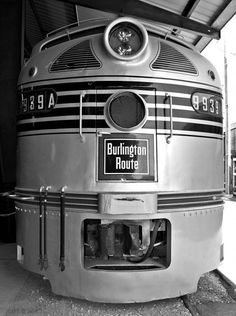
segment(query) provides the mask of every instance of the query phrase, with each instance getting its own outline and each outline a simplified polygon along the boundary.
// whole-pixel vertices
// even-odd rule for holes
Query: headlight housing
[[[109,24],[106,29],[104,35],[104,41],[106,48],[111,55],[116,58],[122,60],[132,60],[138,57],[143,53],[147,46],[148,42],[148,37],[147,32],[143,25],[134,19],[128,18],[123,17],[116,20]]]

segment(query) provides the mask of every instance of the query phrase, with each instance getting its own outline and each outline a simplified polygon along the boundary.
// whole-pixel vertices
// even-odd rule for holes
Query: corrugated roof
[[[105,5],[103,11],[94,9],[100,7],[102,3],[106,3],[106,0],[90,1],[82,1],[83,5],[81,7],[81,0],[25,0],[25,36],[26,50],[29,54],[33,46],[39,41],[45,37],[47,33],[64,26],[84,20],[101,17],[113,17],[112,10]],[[236,11],[236,0],[147,0],[137,0],[137,2],[144,3],[167,10],[178,15],[180,19],[180,23],[178,26],[172,25],[173,19],[170,17],[169,21],[170,25],[165,25],[170,32],[174,30],[179,36],[184,38],[188,42],[192,44],[201,51],[212,39],[202,35],[197,28],[190,31],[181,27],[181,18],[188,18],[192,21],[199,22],[207,26],[214,27],[218,30],[221,30],[225,24],[229,21]],[[125,4],[134,3],[136,0],[126,0],[126,3],[120,0],[116,2]],[[109,0],[112,8],[116,0]],[[165,17],[168,24],[168,12]],[[85,7],[88,4],[93,9]],[[132,15],[132,7],[129,14]],[[116,10],[115,14],[120,13]],[[111,12],[103,12],[107,10]],[[157,23],[152,21],[150,23]]]

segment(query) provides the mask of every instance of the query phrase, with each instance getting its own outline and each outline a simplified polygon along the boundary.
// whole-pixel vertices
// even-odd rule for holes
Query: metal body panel
[[[84,268],[82,242],[83,221],[87,218],[98,218],[102,215],[90,214],[66,211],[66,250],[65,269],[62,273],[59,269],[59,210],[48,209],[48,269],[40,270],[36,249],[38,249],[38,232],[36,222],[38,218],[38,210],[32,211],[31,207],[19,204],[17,213],[18,223],[17,238],[19,243],[24,249],[24,267],[34,272],[43,274],[48,278],[55,294],[77,297],[94,301],[119,303],[124,302],[141,302],[171,297],[176,297],[196,290],[199,277],[204,273],[217,267],[220,262],[220,248],[222,241],[222,207],[217,207],[184,212],[157,214],[148,216],[152,218],[169,218],[172,227],[171,238],[171,263],[168,269],[137,271],[108,271],[88,270]],[[103,215],[102,218],[109,219],[113,218],[124,219],[124,215]],[[126,219],[138,220],[142,219],[143,215],[136,216],[126,215]]]
[[[103,36],[99,34],[69,41],[60,44],[43,51],[33,56],[23,68],[20,74],[18,84],[25,84],[30,81],[31,85],[36,84],[41,81],[64,78],[68,77],[72,78],[98,76],[113,76],[117,74],[120,76],[136,76],[140,77],[140,73],[147,78],[162,78],[174,80],[182,80],[205,84],[209,84],[213,87],[220,87],[220,79],[214,66],[207,60],[197,52],[188,48],[164,40],[150,35],[149,38],[149,45],[141,58],[128,62],[128,68],[126,62],[112,58],[104,49],[102,41],[103,41]],[[64,52],[75,45],[89,39],[91,42],[91,47],[102,66],[100,69],[89,69],[85,67],[83,68],[68,72],[62,71],[54,73],[47,70],[56,59]],[[151,62],[159,55],[160,43],[165,43],[167,42],[169,46],[174,47],[180,52],[188,57],[191,61],[198,69],[199,75],[184,75],[178,72],[159,71],[155,71],[150,68]],[[38,70],[34,77],[29,76],[29,69],[36,66]],[[215,72],[216,78],[214,81],[210,79],[207,72],[209,69]],[[47,71],[42,71],[43,68]]]
[[[21,188],[38,190],[41,185],[45,186],[50,185],[53,191],[57,191],[66,184],[68,191],[87,192],[153,192],[167,191],[171,192],[192,191],[222,190],[223,161],[217,158],[223,155],[222,141],[217,139],[200,138],[187,136],[173,136],[171,144],[166,144],[166,136],[158,136],[157,153],[157,158],[158,182],[122,181],[96,181],[97,177],[97,164],[98,158],[97,143],[97,135],[85,135],[86,142],[82,143],[78,134],[70,135],[51,135],[24,137],[20,138],[18,142],[18,160],[17,186]]]
[[[215,139],[207,139],[194,137],[174,136],[169,146],[166,142],[165,137],[159,135],[158,140],[158,148],[159,154],[158,158],[159,182],[161,183],[161,187],[165,190],[178,191],[180,187],[182,191],[209,189],[222,189],[223,177],[223,160],[218,159],[219,156],[223,157],[223,146],[222,141]]]

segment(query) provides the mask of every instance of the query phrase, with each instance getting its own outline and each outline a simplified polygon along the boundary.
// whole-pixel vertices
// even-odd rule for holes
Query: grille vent
[[[196,69],[189,59],[179,51],[173,47],[165,43],[161,42],[160,45],[160,52],[158,56],[151,65],[152,70],[158,70],[171,71],[185,73],[195,75],[198,73]]]
[[[74,46],[60,55],[52,65],[50,71],[54,72],[59,71],[65,71],[81,69],[97,69],[101,67],[101,63],[100,62],[95,56],[91,48],[89,39]]]

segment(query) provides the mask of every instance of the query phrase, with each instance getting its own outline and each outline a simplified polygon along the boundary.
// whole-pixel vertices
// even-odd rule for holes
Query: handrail
[[[69,29],[73,28],[77,26],[78,27],[84,27],[82,26],[86,25],[91,22],[93,23],[96,22],[108,22],[112,20],[108,18],[92,18],[82,21],[78,22],[74,22],[68,25],[60,27],[60,28],[53,30],[45,35],[47,36],[45,37],[51,37],[49,36],[55,35],[60,32],[65,31],[67,35],[70,35],[69,30]]]
[[[0,194],[0,197],[9,197],[14,195],[11,193],[14,193],[14,190],[10,191],[2,192]]]
[[[79,122],[80,128],[79,135],[80,133],[81,142],[83,143],[85,142],[85,138],[83,134],[82,127],[82,119],[83,113],[82,115],[83,102],[83,98],[86,94],[85,90],[84,92],[83,90],[80,94],[80,111]]]
[[[44,227],[43,225],[44,231],[44,251],[43,266],[45,270],[48,268],[47,248],[47,196],[48,192],[51,188],[51,186],[47,186],[44,192],[44,201],[43,199],[44,206],[43,210],[44,220]]]
[[[40,270],[44,269],[43,268],[43,262],[42,239],[42,219],[43,221],[42,214],[43,198],[44,190],[45,190],[44,186],[41,186],[39,192],[39,260]]]
[[[60,261],[59,266],[62,272],[65,270],[65,191],[67,187],[65,186],[64,185],[61,189],[60,194]]]
[[[49,37],[65,30],[67,33],[68,29],[75,27],[80,25],[79,24],[78,22],[74,22],[68,25],[64,26],[63,26],[54,30],[53,30],[45,35],[47,36],[45,37]]]
[[[166,139],[167,144],[170,144],[170,141],[173,136],[173,116],[172,101],[172,95],[168,93],[166,93],[165,96],[165,100],[169,99],[169,101],[170,109],[169,107],[170,113],[170,133],[168,137]]]
[[[20,196],[16,194],[11,194],[7,195],[4,195],[10,198],[11,199],[18,201],[34,200],[35,200],[35,197],[33,196]]]

